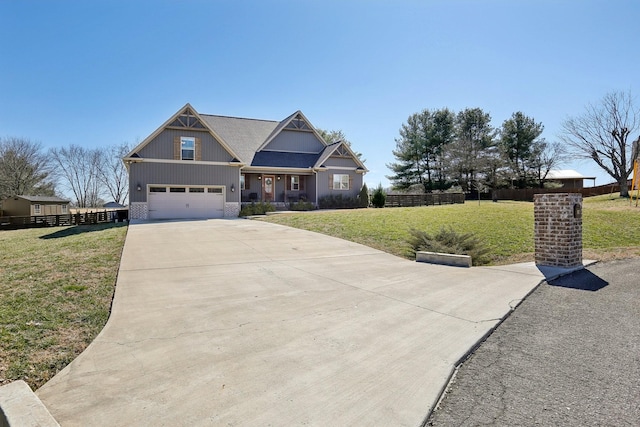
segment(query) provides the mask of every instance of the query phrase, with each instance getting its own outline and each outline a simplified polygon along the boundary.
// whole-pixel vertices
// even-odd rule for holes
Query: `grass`
[[[462,205],[451,205],[404,208],[366,209],[271,215],[261,220],[318,232],[338,237],[373,247],[398,256],[407,257],[407,242],[412,228],[432,233],[449,226],[461,233],[473,232],[490,248],[492,264],[502,264],[525,261],[532,261],[534,256],[533,203],[502,201],[498,203],[470,201]],[[585,199],[583,205],[583,257],[603,260],[631,256],[640,256],[640,208],[631,207],[628,199],[621,199],[616,194]]]
[[[104,224],[89,226],[0,231],[0,360],[0,385],[22,378],[34,389],[38,388],[76,357],[98,334],[108,319],[120,257],[127,229],[125,224]],[[324,233],[367,245],[400,256],[407,256],[407,240],[412,228],[432,233],[449,226],[462,233],[473,232],[489,246],[494,264],[533,260],[533,204],[522,202],[470,202],[460,205],[407,208],[367,209],[331,211],[319,211],[268,216],[262,220]],[[640,255],[640,208],[630,206],[629,199],[621,199],[616,195],[585,198],[583,208],[583,242],[585,258],[607,259]]]
[[[39,387],[77,356],[91,342],[104,326],[108,318],[122,249],[127,229],[125,223],[86,226],[0,231],[0,350],[0,385],[22,378],[34,389]]]

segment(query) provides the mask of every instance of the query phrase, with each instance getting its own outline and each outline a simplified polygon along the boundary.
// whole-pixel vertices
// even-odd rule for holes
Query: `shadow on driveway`
[[[563,276],[557,279],[548,282],[549,285],[554,286],[595,292],[609,285],[609,283],[587,269],[585,269],[566,276]]]

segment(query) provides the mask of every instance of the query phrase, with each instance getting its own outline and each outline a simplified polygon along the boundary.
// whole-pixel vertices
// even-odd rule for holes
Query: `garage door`
[[[150,186],[148,195],[149,215],[150,219],[192,219],[215,218],[222,218],[224,214],[224,199],[223,188],[219,187],[199,187],[195,186],[189,187],[181,186]]]

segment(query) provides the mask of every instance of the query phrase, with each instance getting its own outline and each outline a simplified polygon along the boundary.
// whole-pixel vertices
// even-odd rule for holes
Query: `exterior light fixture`
[[[258,180],[262,180],[262,176],[260,174],[258,177]]]
[[[278,182],[281,178],[281,176],[278,175],[277,178]]]
[[[141,191],[142,188],[141,187],[140,183],[138,183],[136,189],[137,187],[137,191]]]
[[[231,184],[230,190],[232,191],[230,192],[234,192],[235,191],[235,187],[234,184]]]

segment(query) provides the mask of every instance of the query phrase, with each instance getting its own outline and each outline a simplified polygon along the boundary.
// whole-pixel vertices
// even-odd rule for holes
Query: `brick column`
[[[553,193],[549,194],[534,194],[535,264],[560,267],[574,267],[582,265],[582,195],[578,193]]]

